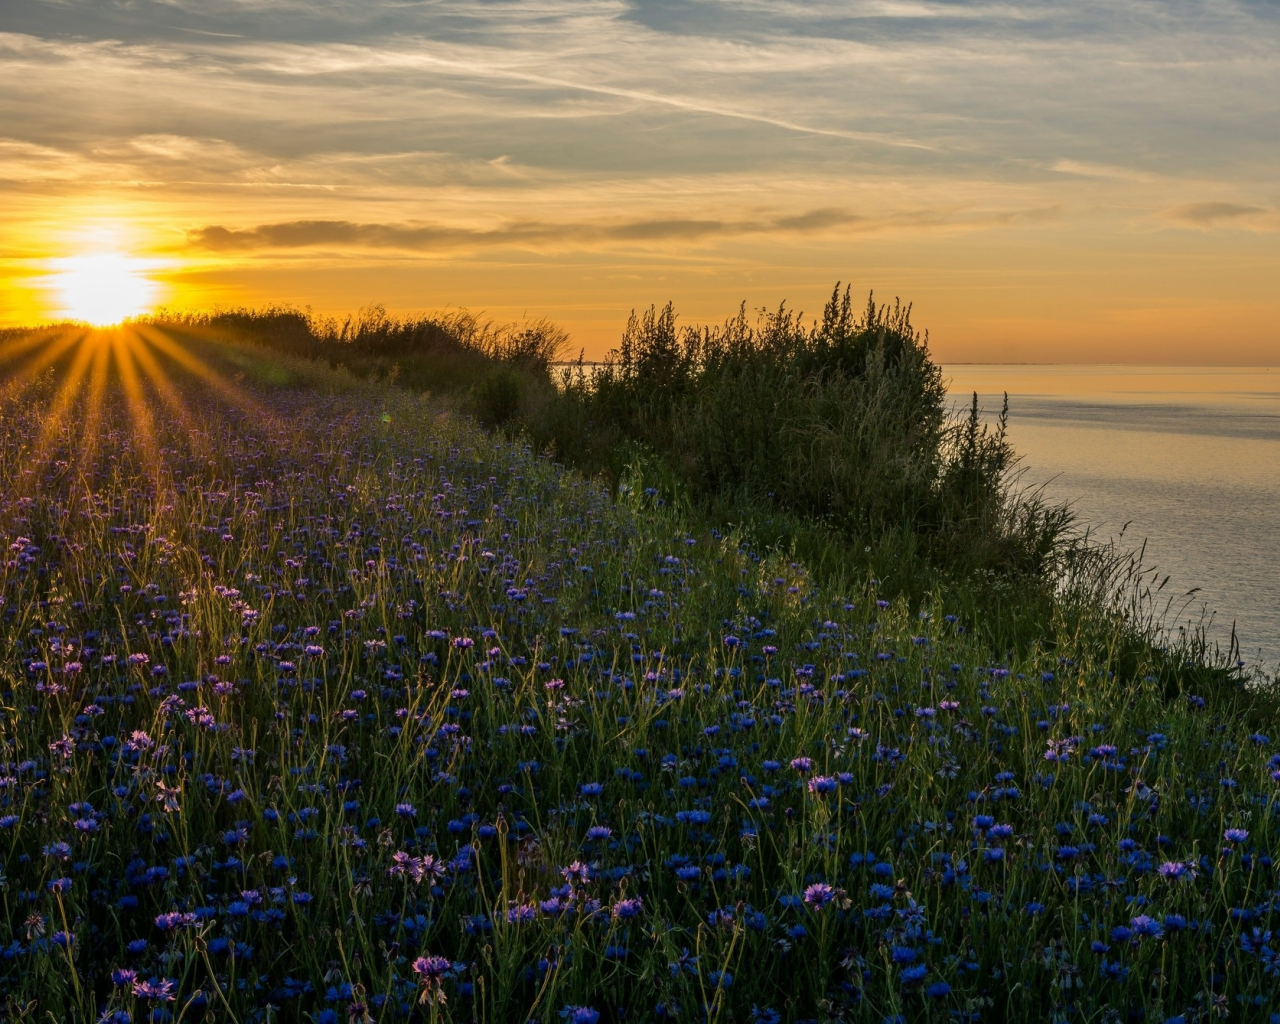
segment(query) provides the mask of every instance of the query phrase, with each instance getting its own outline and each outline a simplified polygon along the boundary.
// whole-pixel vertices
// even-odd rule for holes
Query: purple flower
[[[153,1002],[172,1002],[174,998],[175,982],[169,979],[161,979],[151,981],[134,981],[132,990],[135,997]]]
[[[414,960],[413,969],[418,976],[423,989],[420,999],[422,1003],[433,1005],[444,1002],[443,981],[446,975],[451,971],[453,966],[448,959],[437,956],[424,956]]]
[[[824,910],[828,905],[848,906],[849,901],[844,890],[819,881],[807,887],[804,892],[804,902],[815,910]]]
[[[612,915],[615,919],[628,920],[638,916],[642,910],[642,899],[638,897],[620,899],[612,908]]]
[[[561,873],[566,882],[570,884],[577,884],[582,885],[588,882],[590,873],[587,865],[579,861],[574,861],[569,865],[561,869]]]
[[[419,957],[413,964],[413,969],[424,983],[434,982],[444,977],[452,969],[452,964],[448,959],[437,956]]]
[[[1196,877],[1196,871],[1194,865],[1188,862],[1172,861],[1166,861],[1159,866],[1157,870],[1161,877],[1169,881],[1190,881]]]

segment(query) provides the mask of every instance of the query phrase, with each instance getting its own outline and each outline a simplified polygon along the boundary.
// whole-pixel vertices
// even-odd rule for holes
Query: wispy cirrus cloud
[[[67,225],[124,210],[156,248],[217,272],[277,283],[303,265],[375,288],[391,287],[387,265],[403,268],[402,291],[373,296],[395,303],[490,301],[522,275],[531,301],[576,311],[694,286],[693,275],[667,272],[698,263],[721,288],[748,295],[768,282],[819,282],[860,265],[871,284],[955,304],[980,302],[979,274],[992,283],[992,302],[1020,302],[1023,322],[1043,323],[1046,308],[1081,310],[1087,286],[1067,302],[1056,295],[1127,253],[1120,275],[1137,273],[1133,253],[1201,243],[1186,227],[1251,246],[1276,225],[1275,169],[1280,158],[1280,7],[1267,0],[704,0],[4,0],[0,29],[0,252],[53,252]],[[1161,308],[1160,288],[1187,295],[1196,284],[1140,281],[1116,300]],[[427,298],[411,267],[432,260],[430,282],[476,282],[470,301],[453,292]],[[347,303],[323,287],[312,276],[299,285],[299,301]],[[588,280],[611,299],[567,294]],[[1273,280],[1264,252],[1249,273]],[[1280,310],[1268,287],[1255,307]]]

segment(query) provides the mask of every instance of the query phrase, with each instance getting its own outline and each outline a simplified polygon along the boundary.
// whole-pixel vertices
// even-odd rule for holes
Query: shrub
[[[706,508],[785,512],[834,528],[847,539],[874,540],[905,531],[919,540],[922,555],[935,565],[967,573],[979,567],[1043,575],[1071,517],[1028,496],[1017,497],[1010,485],[1015,456],[1005,434],[1007,407],[993,426],[984,425],[975,395],[968,417],[951,416],[941,370],[930,358],[927,337],[912,328],[909,305],[877,306],[871,298],[861,316],[855,315],[849,290],[836,287],[819,320],[807,326],[801,315],[782,306],[749,321],[745,307],[718,327],[680,327],[672,305],[632,315],[617,350],[590,372],[581,363],[563,372],[557,406],[524,423],[534,440],[563,459],[618,480],[638,455],[656,461],[687,497]]]
[[[469,406],[478,421],[486,427],[495,428],[503,427],[511,423],[519,412],[521,397],[521,385],[520,374],[510,366],[499,366],[491,370],[474,385],[471,391]]]

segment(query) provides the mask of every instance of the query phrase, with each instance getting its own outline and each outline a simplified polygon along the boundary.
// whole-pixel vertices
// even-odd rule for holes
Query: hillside
[[[714,505],[648,493],[632,475],[587,477],[544,456],[520,434],[483,431],[452,400],[199,331],[147,324],[105,335],[56,330],[6,341],[0,396],[0,639],[5,753],[0,840],[5,875],[0,986],[11,1019],[108,1020],[922,1020],[1270,1018],[1280,965],[1273,928],[1280,758],[1265,730],[1273,705],[1229,672],[1153,646],[1113,607],[1036,612],[1038,634],[1001,645],[960,583],[888,587],[839,559],[814,570],[803,557],[716,525]],[[940,567],[942,542],[917,564]],[[833,523],[841,546],[857,533]]]

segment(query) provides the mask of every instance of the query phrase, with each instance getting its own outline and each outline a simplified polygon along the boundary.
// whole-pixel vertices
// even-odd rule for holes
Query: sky
[[[551,316],[591,358],[614,345],[630,309],[671,300],[687,323],[780,303],[817,313],[837,280],[885,301],[900,295],[942,361],[1280,364],[1280,5],[1272,0],[1128,0],[998,3],[969,0],[472,0],[4,0],[0,5],[0,325],[59,317],[58,274],[118,253],[153,284],[145,299],[177,307],[285,303],[337,315],[374,302],[404,313],[465,306],[504,320]]]

